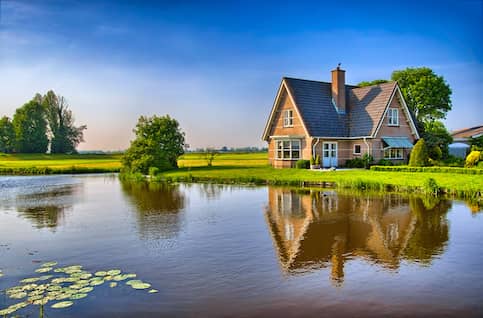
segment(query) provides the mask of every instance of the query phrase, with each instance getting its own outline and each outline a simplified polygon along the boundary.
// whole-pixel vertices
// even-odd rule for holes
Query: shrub
[[[154,177],[158,175],[160,171],[158,167],[150,167],[149,169],[149,173],[150,177]]]
[[[355,158],[351,160],[347,160],[345,166],[348,168],[363,168],[365,167],[365,163],[363,159],[361,158]]]
[[[299,169],[309,169],[310,167],[310,160],[306,160],[302,159],[296,162],[296,168]]]
[[[478,169],[476,168],[472,169],[456,167],[421,167],[399,166],[372,166],[370,169],[373,171],[387,171],[410,172],[422,172],[445,173],[468,174],[477,175],[483,175],[483,169]]]
[[[441,159],[443,155],[441,148],[439,146],[435,145],[430,149],[429,154],[428,154],[431,159],[436,160],[436,161]]]
[[[440,189],[435,179],[431,178],[427,178],[429,179],[426,179],[423,185],[423,189],[425,193],[431,195],[436,196],[439,194],[440,190]]]
[[[362,158],[362,160],[364,164],[364,166],[363,167],[367,169],[369,166],[373,161],[374,160],[372,156],[367,153],[365,153]]]
[[[416,167],[423,167],[428,165],[428,152],[423,138],[421,138],[416,144],[413,149],[411,153],[409,162],[409,166]]]
[[[477,165],[477,164],[480,159],[481,154],[480,151],[471,151],[469,155],[466,157],[465,166],[465,167],[470,168],[471,168]]]
[[[320,155],[316,155],[315,160],[315,165],[320,165],[321,161],[320,159]]]
[[[392,161],[387,159],[380,159],[377,164],[377,165],[382,166],[392,166],[394,165]]]

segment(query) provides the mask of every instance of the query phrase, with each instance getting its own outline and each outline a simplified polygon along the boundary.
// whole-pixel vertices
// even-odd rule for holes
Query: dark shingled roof
[[[374,133],[381,118],[392,93],[396,85],[396,82],[387,83],[360,88],[355,86],[346,85],[346,91],[347,113],[339,113],[332,102],[331,83],[299,79],[285,77],[284,80],[297,106],[303,121],[310,135],[318,137],[350,137],[369,136]]]

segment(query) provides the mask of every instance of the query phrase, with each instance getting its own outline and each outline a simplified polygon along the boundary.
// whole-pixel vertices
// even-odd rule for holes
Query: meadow
[[[245,184],[262,184],[304,186],[325,186],[365,190],[419,192],[436,194],[443,193],[463,197],[481,198],[483,190],[483,176],[479,170],[477,174],[465,174],[448,171],[442,172],[382,171],[359,169],[328,171],[315,171],[300,169],[275,169],[268,165],[267,158],[267,153],[225,153],[216,155],[211,166],[207,166],[207,161],[204,154],[196,153],[189,153],[180,157],[178,163],[179,169],[164,172],[155,177],[159,180],[178,182],[207,182]],[[118,172],[121,166],[120,155],[66,155],[17,154],[13,155],[0,155],[0,174],[38,174]]]

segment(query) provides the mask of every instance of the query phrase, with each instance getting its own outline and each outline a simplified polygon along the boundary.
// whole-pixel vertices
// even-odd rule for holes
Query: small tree
[[[210,167],[211,167],[213,162],[215,158],[219,153],[216,149],[212,148],[206,148],[203,153],[205,161],[207,162],[207,166]]]
[[[21,153],[44,153],[47,151],[49,142],[47,135],[47,122],[45,118],[45,111],[41,104],[41,97],[38,93],[32,100],[16,110],[12,121],[16,137],[16,150]]]
[[[177,168],[177,158],[184,153],[183,147],[184,145],[184,134],[181,130],[177,121],[167,115],[161,117],[155,116],[151,117],[141,116],[134,130],[136,137],[131,143],[131,145],[122,158],[123,172],[134,173],[148,174],[151,167],[157,167],[160,171]]]
[[[10,153],[14,151],[15,139],[15,133],[13,125],[10,119],[6,116],[4,116],[4,117],[0,119],[0,152],[6,153]]]
[[[471,151],[466,158],[465,163],[465,167],[470,168],[476,166],[480,159],[481,153],[480,151]]]
[[[411,153],[409,162],[409,166],[413,166],[418,167],[427,166],[429,161],[428,153],[425,142],[423,138],[421,138],[416,144],[413,149]]]

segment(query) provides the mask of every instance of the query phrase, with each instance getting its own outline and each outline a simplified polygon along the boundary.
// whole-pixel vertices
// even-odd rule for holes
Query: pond
[[[0,177],[0,279],[0,291],[18,285],[21,279],[43,275],[35,273],[42,263],[54,261],[60,266],[83,265],[83,270],[93,273],[110,269],[120,269],[124,273],[133,273],[159,291],[135,290],[120,280],[115,288],[103,283],[66,309],[52,309],[53,300],[43,307],[46,317],[179,317],[249,317],[392,316],[479,316],[483,314],[483,215],[473,206],[462,201],[434,200],[391,194],[359,194],[317,189],[295,189],[272,187],[250,187],[197,184],[162,185],[120,182],[116,176],[85,176]],[[15,312],[20,316],[39,317],[39,307],[30,305]],[[0,310],[20,301],[1,293]]]

